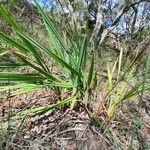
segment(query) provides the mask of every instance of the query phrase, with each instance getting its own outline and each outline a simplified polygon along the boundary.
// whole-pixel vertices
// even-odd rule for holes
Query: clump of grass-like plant
[[[149,91],[150,89],[150,85],[148,79],[150,67],[150,61],[149,63],[150,58],[149,51],[150,39],[139,51],[139,53],[133,59],[130,64],[127,64],[126,69],[122,70],[122,73],[121,70],[121,65],[122,57],[123,53],[121,51],[120,54],[119,59],[116,61],[112,67],[112,70],[109,64],[107,65],[108,79],[107,85],[104,92],[105,94],[102,99],[99,105],[99,107],[97,113],[98,114],[100,114],[104,109],[107,110],[107,114],[109,118],[113,117],[115,113],[121,104],[126,101],[131,100],[135,97],[138,96],[142,101],[142,96],[145,91]],[[141,80],[137,80],[136,77],[137,77],[135,69],[137,67],[137,63],[139,63],[143,58],[144,55],[146,58],[145,66],[143,71],[143,75],[142,76],[140,75]],[[116,81],[113,81],[113,77],[117,78],[116,79]],[[115,76],[115,72],[119,73]],[[148,57],[146,57],[146,54],[148,54]],[[118,70],[117,67],[117,63],[118,65]],[[144,78],[141,77],[143,76]]]
[[[62,33],[59,29],[43,9],[39,6],[37,2],[35,1],[38,9],[43,19],[44,25],[48,34],[48,45],[42,45],[38,39],[35,39],[28,35],[9,13],[4,5],[0,5],[0,13],[11,27],[14,35],[8,35],[0,30],[0,38],[11,46],[11,48],[3,50],[1,56],[8,53],[14,57],[17,58],[19,63],[6,63],[0,64],[0,68],[10,68],[28,67],[33,69],[35,73],[31,72],[29,73],[7,72],[0,72],[0,82],[6,82],[13,83],[13,85],[7,86],[1,86],[0,91],[13,90],[11,97],[20,94],[32,91],[45,86],[52,87],[58,90],[63,92],[63,89],[71,89],[71,97],[64,99],[60,99],[60,103],[58,100],[58,103],[50,106],[42,107],[42,109],[37,109],[36,107],[35,111],[42,111],[60,106],[69,103],[76,101],[74,100],[82,99],[86,105],[88,102],[88,91],[95,76],[94,73],[94,58],[92,57],[90,68],[87,76],[86,71],[86,64],[88,56],[88,40],[87,36],[77,37],[75,41],[71,35],[72,34],[67,34],[67,30]],[[55,66],[60,70],[59,74],[53,73],[46,62],[45,64],[45,59],[47,59],[51,62],[54,62]],[[65,42],[62,35],[66,34]],[[70,30],[75,33],[76,29]],[[32,108],[31,112],[34,111]]]

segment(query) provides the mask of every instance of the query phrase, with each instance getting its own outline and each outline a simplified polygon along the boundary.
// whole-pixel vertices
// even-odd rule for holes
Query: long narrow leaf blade
[[[36,41],[32,38],[20,32],[19,33],[19,29],[17,32],[20,37],[24,38],[31,43],[36,47],[39,49],[40,49],[44,52],[48,54],[50,56],[58,63],[64,67],[65,67],[70,70],[70,71],[78,76],[81,76],[81,74],[74,69],[67,63],[56,55],[50,50],[45,47],[38,42]]]
[[[42,83],[46,78],[39,75],[31,74],[16,73],[14,72],[15,73],[11,72],[0,72],[0,82],[22,82],[37,83]]]

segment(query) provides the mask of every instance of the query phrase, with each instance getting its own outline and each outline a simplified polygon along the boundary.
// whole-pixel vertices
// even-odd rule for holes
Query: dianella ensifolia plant
[[[0,72],[0,82],[7,83],[5,82],[13,83],[13,85],[0,87],[0,91],[9,90],[16,90],[11,96],[24,93],[46,86],[55,88],[60,89],[68,89],[72,91],[72,95],[67,102],[65,98],[65,100],[61,100],[62,104],[67,103],[76,99],[81,98],[87,105],[88,95],[88,91],[95,76],[94,73],[94,58],[92,57],[90,68],[87,76],[86,70],[86,66],[88,54],[88,39],[86,35],[81,37],[77,30],[76,24],[70,29],[64,29],[63,33],[56,25],[56,24],[48,15],[38,4],[35,0],[35,2],[37,7],[42,17],[45,28],[48,35],[48,44],[46,45],[41,44],[41,42],[26,33],[20,25],[15,21],[14,17],[10,15],[7,9],[2,5],[0,5],[0,14],[10,26],[12,30],[12,35],[8,35],[1,30],[0,33],[0,39],[2,40],[11,46],[11,48],[7,48],[0,52],[0,57],[8,53],[19,60],[17,63],[6,63],[0,64],[0,68],[12,68],[27,67],[32,68],[33,72],[28,73],[8,72]],[[51,71],[46,62],[45,64],[45,59],[47,59],[55,64],[60,71],[57,75]],[[71,35],[76,35],[75,38]]]

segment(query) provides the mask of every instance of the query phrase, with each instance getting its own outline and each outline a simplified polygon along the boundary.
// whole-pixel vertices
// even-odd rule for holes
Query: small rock
[[[25,135],[24,138],[24,139],[28,140],[26,139],[30,139],[31,136],[29,135]]]

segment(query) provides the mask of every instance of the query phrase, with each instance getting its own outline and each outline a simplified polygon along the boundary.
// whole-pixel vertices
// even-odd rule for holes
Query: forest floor
[[[144,105],[139,107],[137,101],[131,101],[123,104],[121,109],[115,114],[115,118],[110,119],[106,121],[105,114],[101,114],[99,117],[100,124],[97,124],[90,119],[87,114],[82,107],[76,107],[76,109],[71,109],[68,107],[52,110],[46,112],[41,114],[31,115],[26,115],[21,119],[18,117],[11,116],[15,112],[19,112],[33,106],[39,106],[56,102],[57,94],[53,91],[47,88],[43,88],[36,91],[32,92],[15,97],[6,99],[0,99],[0,108],[1,112],[0,117],[0,150],[27,150],[25,149],[34,150],[98,150],[139,150],[137,149],[146,150],[150,150],[150,95],[145,93],[144,100]],[[96,106],[97,102],[92,102],[92,107]],[[5,126],[7,122],[8,126]]]
[[[68,106],[63,107],[45,112],[40,114],[30,114],[24,115],[21,119],[19,115],[13,116],[14,113],[18,114],[24,110],[34,107],[50,104],[56,103],[59,98],[57,93],[51,89],[47,88],[42,88],[35,91],[10,98],[0,99],[0,150],[67,150],[150,150],[150,94],[149,92],[144,95],[143,102],[139,106],[140,99],[138,97],[131,101],[126,102],[120,106],[119,110],[116,113],[113,118],[109,119],[106,116],[105,112],[100,114],[98,123],[94,122],[88,115],[85,110],[81,105],[77,106],[72,109]],[[97,109],[99,101],[99,97],[94,102],[91,96],[90,103],[90,108],[93,112]],[[104,84],[105,82],[106,71],[100,70]],[[102,60],[98,66],[102,66],[102,68],[107,68],[103,64],[105,65],[108,60],[105,60],[102,63]],[[105,56],[104,58],[112,58],[115,54],[110,53],[107,57]],[[9,91],[6,93],[4,93],[6,97],[10,95]],[[113,60],[109,60],[110,62],[114,62],[115,58],[114,56]],[[7,59],[2,61],[8,61]]]

